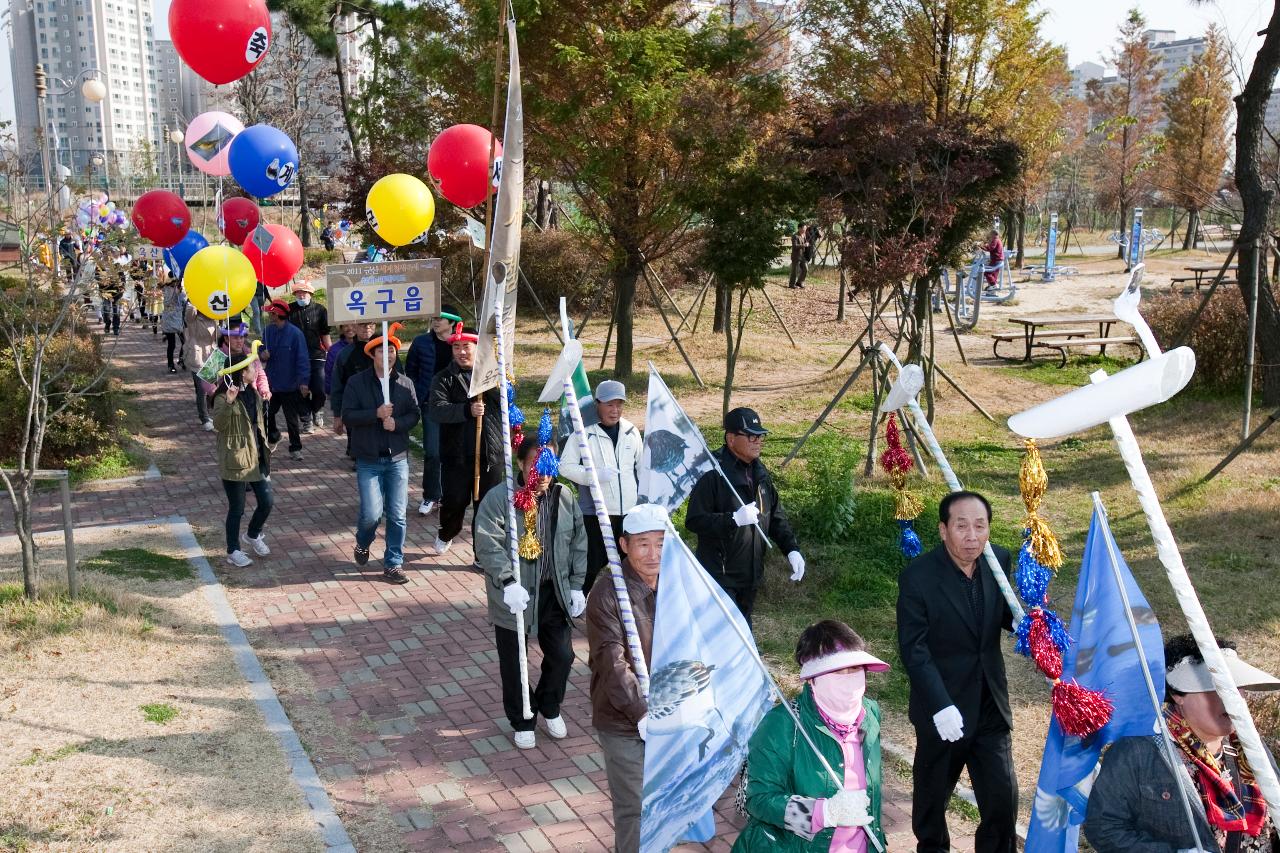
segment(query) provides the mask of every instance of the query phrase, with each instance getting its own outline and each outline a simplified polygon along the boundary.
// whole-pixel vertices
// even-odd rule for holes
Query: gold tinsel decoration
[[[899,521],[911,521],[917,518],[923,511],[924,507],[922,502],[916,495],[906,488],[907,470],[895,469],[889,473],[889,478],[894,489],[895,499],[895,519]]]
[[[532,560],[538,559],[542,553],[536,530],[538,510],[536,506],[524,512],[525,524],[525,533],[519,538],[518,553],[523,559]]]
[[[1034,439],[1027,439],[1025,443],[1026,451],[1020,468],[1020,487],[1027,513],[1024,525],[1028,532],[1032,554],[1041,565],[1055,571],[1063,566],[1063,558],[1058,541],[1047,520],[1039,514],[1039,507],[1048,486],[1048,477]]]

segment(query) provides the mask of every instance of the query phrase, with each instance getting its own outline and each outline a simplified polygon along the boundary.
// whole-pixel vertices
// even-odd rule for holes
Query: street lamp
[[[56,240],[59,218],[53,178],[54,169],[52,152],[49,146],[47,108],[48,85],[50,81],[63,88],[53,93],[60,97],[69,94],[83,78],[80,90],[83,97],[90,102],[99,103],[105,99],[108,94],[106,84],[97,75],[105,76],[101,70],[95,67],[84,69],[70,81],[48,75],[42,63],[37,63],[34,72],[35,89],[37,97],[38,119],[40,123],[46,185],[50,196],[51,240]],[[52,252],[54,277],[60,277],[60,267],[58,251],[55,246]]]

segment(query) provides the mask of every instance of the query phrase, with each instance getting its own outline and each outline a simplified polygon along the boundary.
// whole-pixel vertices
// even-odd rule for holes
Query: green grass
[[[1090,384],[1090,375],[1100,369],[1105,369],[1109,374],[1113,374],[1135,363],[1132,359],[1118,359],[1111,356],[1089,355],[1068,356],[1067,364],[1063,368],[1058,368],[1058,362],[1054,359],[1002,366],[998,369],[1011,376],[1044,384],[1060,386],[1081,386]]]
[[[87,747],[89,742],[80,742],[82,743],[68,744],[48,753],[37,749],[27,758],[19,762],[19,766],[33,766],[38,764],[56,761],[82,751]]]
[[[34,600],[24,598],[21,583],[0,584],[0,633],[13,634],[27,640],[43,637],[66,635],[78,629],[95,608],[113,616],[121,615],[117,601],[92,589],[82,588],[79,597],[73,600],[61,594],[40,597]]]
[[[149,459],[141,450],[130,447],[113,446],[95,455],[80,457],[70,462],[68,467],[73,487],[89,481],[115,479],[137,474],[145,470],[149,464]]]
[[[164,725],[179,717],[179,709],[168,703],[150,703],[139,707],[146,721],[160,725]]]
[[[80,563],[80,569],[126,578],[138,578],[149,581],[172,580],[183,580],[192,577],[192,567],[188,561],[139,548],[104,550],[94,557]]]

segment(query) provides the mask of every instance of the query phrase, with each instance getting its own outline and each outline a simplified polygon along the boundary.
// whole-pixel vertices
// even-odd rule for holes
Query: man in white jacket
[[[622,534],[622,518],[637,502],[638,477],[643,445],[640,430],[622,416],[627,393],[622,382],[606,379],[597,386],[594,396],[599,422],[585,429],[585,438],[600,482],[601,496],[610,520],[615,540]],[[560,461],[560,474],[578,486],[580,505],[588,537],[587,573],[583,589],[584,593],[588,593],[600,569],[607,565],[607,555],[586,469],[583,465],[583,447],[576,434],[569,437]]]

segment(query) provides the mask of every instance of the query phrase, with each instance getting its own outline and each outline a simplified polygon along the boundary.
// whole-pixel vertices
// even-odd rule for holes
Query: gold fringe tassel
[[[1028,529],[1032,553],[1040,564],[1055,571],[1063,566],[1063,558],[1059,543],[1047,520],[1039,514],[1039,507],[1048,487],[1048,477],[1034,439],[1027,439],[1025,443],[1026,451],[1020,469],[1020,487],[1027,513],[1024,525]]]
[[[541,547],[537,537],[537,510],[536,506],[524,512],[525,522],[525,532],[520,538],[518,545],[518,552],[523,559],[532,560],[538,559],[541,554]]]

